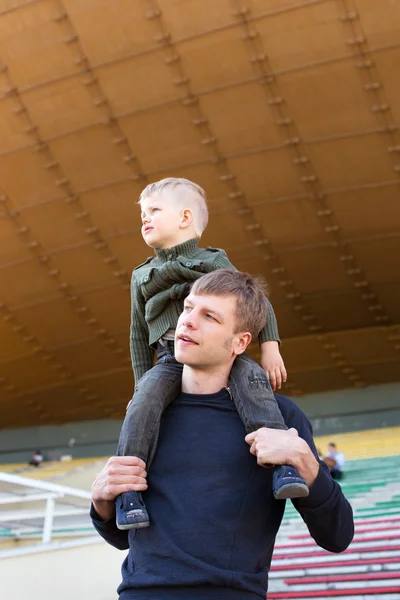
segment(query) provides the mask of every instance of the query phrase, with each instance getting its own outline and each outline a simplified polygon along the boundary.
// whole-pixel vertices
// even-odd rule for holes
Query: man
[[[281,410],[290,430],[261,428],[247,435],[234,404],[229,387],[229,375],[235,358],[243,354],[251,340],[251,322],[266,303],[262,288],[254,278],[244,273],[221,270],[206,274],[194,283],[177,325],[175,340],[175,357],[183,365],[182,392],[163,415],[157,449],[147,478],[144,462],[136,457],[112,457],[92,486],[92,520],[99,533],[111,544],[120,549],[130,549],[122,567],[122,582],[118,589],[120,600],[174,600],[184,598],[192,600],[264,600],[268,583],[268,573],[275,540],[285,508],[285,501],[273,499],[272,491],[272,470],[263,467],[270,465],[290,464],[297,468],[309,487],[309,497],[292,500],[317,544],[332,552],[341,552],[350,544],[354,531],[352,511],[340,488],[331,478],[327,467],[318,461],[309,421],[296,405],[287,398],[276,396]],[[123,531],[116,528],[114,499],[124,491],[148,489],[144,497],[152,520],[149,528]],[[266,385],[265,381],[251,380],[248,385]],[[260,328],[265,324],[265,313]]]
[[[345,459],[343,453],[338,451],[335,443],[331,441],[328,445],[328,450],[327,454],[324,459],[330,470],[331,476],[333,479],[338,480],[342,479],[343,475],[343,470]]]

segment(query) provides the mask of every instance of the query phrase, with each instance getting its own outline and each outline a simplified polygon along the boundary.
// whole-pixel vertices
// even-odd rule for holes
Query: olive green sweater
[[[183,310],[183,302],[189,291],[191,283],[206,273],[223,268],[236,269],[230,262],[224,250],[210,247],[205,249],[199,248],[197,239],[192,239],[169,249],[155,249],[155,257],[148,258],[145,262],[134,269],[131,282],[131,322],[130,345],[132,364],[136,382],[153,366],[156,343],[169,329],[175,329],[179,317]],[[279,340],[277,322],[272,306],[268,302],[268,322],[259,335],[260,344],[266,341]]]

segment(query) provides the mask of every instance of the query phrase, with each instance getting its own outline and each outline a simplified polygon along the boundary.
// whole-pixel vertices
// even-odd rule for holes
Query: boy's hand
[[[279,345],[277,341],[266,341],[261,346],[261,365],[268,377],[273,390],[280,389],[282,385],[287,379],[287,372],[281,355],[279,351]]]

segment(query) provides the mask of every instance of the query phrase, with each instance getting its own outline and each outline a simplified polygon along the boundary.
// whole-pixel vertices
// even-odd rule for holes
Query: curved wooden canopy
[[[0,421],[2,428],[123,415],[133,384],[129,354],[129,285],[131,269],[152,253],[141,238],[137,197],[147,183],[169,175],[191,178],[207,190],[211,217],[203,244],[224,247],[237,268],[266,276],[283,339],[282,350],[289,373],[286,395],[370,385],[399,380],[400,182],[400,2],[375,0],[4,0],[0,1]]]

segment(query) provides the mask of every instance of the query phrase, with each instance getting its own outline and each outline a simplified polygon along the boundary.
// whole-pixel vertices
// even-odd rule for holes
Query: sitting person
[[[323,459],[330,469],[331,477],[336,480],[342,479],[343,475],[343,468],[345,460],[343,453],[338,451],[335,442],[328,443],[328,451],[326,455]]]
[[[30,462],[28,464],[32,466],[38,467],[43,461],[44,459],[43,455],[40,450],[36,450],[32,455]]]

